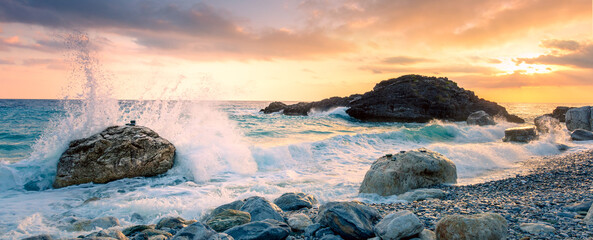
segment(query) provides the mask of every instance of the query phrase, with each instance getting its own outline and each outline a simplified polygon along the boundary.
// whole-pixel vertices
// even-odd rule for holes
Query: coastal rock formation
[[[477,125],[481,126],[490,125],[495,125],[496,123],[493,118],[489,114],[484,111],[480,110],[473,113],[469,115],[466,121],[468,125]]]
[[[575,129],[571,134],[571,139],[575,141],[584,141],[593,140],[593,132],[587,130],[581,129]]]
[[[309,194],[301,193],[286,193],[274,200],[274,203],[284,211],[290,211],[297,210],[303,208],[311,208],[318,203],[317,199],[313,196]]]
[[[380,239],[385,240],[398,240],[403,238],[407,238],[418,234],[422,232],[424,228],[419,218],[410,211],[399,211],[387,215],[380,221],[375,225],[374,229],[376,234]]]
[[[272,110],[281,111],[288,115],[307,115],[312,110],[324,111],[333,108],[342,106],[350,108],[346,111],[351,117],[361,120],[368,121],[403,122],[427,122],[433,119],[439,119],[455,121],[465,121],[471,113],[482,110],[492,116],[500,116],[510,122],[523,123],[524,120],[514,115],[509,115],[505,108],[495,103],[479,98],[471,91],[458,87],[456,83],[445,78],[429,77],[417,75],[405,75],[400,77],[383,81],[379,83],[370,91],[362,95],[354,95],[343,98],[335,97],[312,103],[299,103],[283,107],[278,102],[261,111],[269,114]]]
[[[543,133],[547,133],[552,132],[552,131],[561,129],[561,125],[559,120],[555,118],[548,115],[543,115],[534,119],[534,123],[538,132]]]
[[[347,240],[352,239],[367,239],[375,236],[373,229],[373,227],[381,218],[380,214],[375,209],[356,202],[330,202],[320,207],[317,219],[320,224],[328,227],[343,238]]]
[[[277,112],[278,112],[284,109],[287,105],[281,102],[271,102],[268,107],[265,108],[260,110],[262,112],[266,114]]]
[[[61,156],[58,163],[56,177],[53,184],[54,188],[58,188],[85,183],[105,183],[124,178],[155,176],[164,173],[173,166],[174,162],[175,147],[167,140],[161,137],[149,128],[138,126],[112,126],[99,133],[86,138],[70,142],[69,147]]]
[[[243,211],[227,209],[222,212],[216,215],[206,223],[210,227],[214,230],[218,232],[223,232],[233,227],[245,224],[251,221],[251,217],[249,213]]]
[[[444,217],[437,223],[436,230],[437,239],[448,239],[465,240],[476,239],[493,240],[506,239],[507,233],[507,221],[500,214],[492,213],[482,213],[484,214],[466,215],[453,215]]]
[[[505,136],[503,139],[504,142],[521,142],[526,143],[530,141],[535,140],[537,137],[536,130],[535,126],[527,126],[525,127],[521,127],[509,128],[505,130]]]
[[[393,155],[387,155],[376,160],[366,174],[360,188],[360,193],[375,193],[384,196],[403,193],[413,189],[421,188],[443,183],[456,183],[457,179],[456,167],[454,163],[442,155],[436,152],[421,148],[421,149],[403,152]]]
[[[591,106],[583,106],[585,107],[575,108],[571,109],[566,112],[566,126],[569,131],[573,131],[577,129],[582,129],[590,131],[592,130],[592,125],[593,121],[590,119],[592,118],[591,111]]]
[[[278,221],[271,219],[265,219],[267,220],[253,222],[243,225],[234,227],[224,232],[237,240],[261,240],[265,239],[276,240],[285,239],[290,233],[290,227],[286,223]]]

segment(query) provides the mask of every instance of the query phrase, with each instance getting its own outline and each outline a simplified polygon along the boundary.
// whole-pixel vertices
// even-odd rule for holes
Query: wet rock
[[[266,108],[260,110],[260,112],[262,112],[266,114],[277,112],[284,110],[284,109],[287,105],[281,102],[271,102],[268,107],[264,107]]]
[[[214,230],[207,226],[199,222],[195,222],[182,229],[173,236],[172,240],[206,240],[217,233]]]
[[[69,147],[62,155],[59,160],[55,180],[53,184],[54,188],[58,188],[85,183],[105,183],[124,178],[155,176],[164,173],[173,166],[174,162],[175,147],[168,141],[146,127],[136,126],[112,126],[99,133],[86,138],[70,142]]]
[[[424,227],[417,216],[410,211],[399,211],[390,214],[386,216],[380,221],[375,225],[374,230],[377,236],[378,236],[383,240],[397,240],[410,237],[420,233],[423,231]]]
[[[68,230],[71,231],[91,231],[97,228],[99,228],[106,229],[111,227],[120,226],[120,223],[118,219],[114,217],[109,216],[107,217],[103,217],[87,220],[89,219],[79,220],[78,220],[72,223],[72,224]]]
[[[317,223],[313,223],[315,224],[309,225],[309,226],[305,228],[304,232],[304,236],[310,238],[314,236],[316,232],[322,228],[321,224]]]
[[[588,211],[593,204],[593,201],[589,200],[581,202],[580,202],[564,207],[569,211],[577,212],[582,211]]]
[[[473,113],[469,115],[466,121],[467,125],[477,125],[482,126],[491,125],[495,125],[496,123],[493,118],[489,114],[484,111],[480,110]]]
[[[284,211],[290,211],[297,210],[303,208],[311,208],[318,203],[317,199],[313,196],[309,194],[301,193],[286,193],[274,200],[274,203]]]
[[[549,133],[555,131],[553,130],[558,130],[562,129],[562,127],[559,120],[550,116],[546,115],[544,115],[538,117],[534,119],[534,123],[536,127],[536,130],[541,133]]]
[[[582,129],[590,131],[592,130],[591,124],[592,124],[591,117],[592,119],[591,112],[591,108],[589,105],[584,107],[576,108],[571,109],[566,112],[566,126],[569,131],[573,131],[577,129]]]
[[[505,136],[503,139],[504,142],[521,142],[526,143],[536,139],[537,137],[536,130],[535,126],[527,126],[525,127],[521,127],[509,128],[505,130]]]
[[[241,207],[245,204],[245,200],[239,200],[226,204],[222,205],[216,208],[208,215],[203,219],[203,222],[207,222],[213,217],[228,209],[237,210],[241,209]]]
[[[411,239],[412,240],[437,240],[436,235],[433,231],[426,229],[424,229],[418,236],[417,238]]]
[[[85,239],[98,238],[105,238],[103,237],[111,238],[119,240],[128,240],[128,239],[121,231],[117,230],[101,230],[101,231],[93,233],[90,234],[85,237]]]
[[[313,224],[313,223],[310,218],[306,215],[302,213],[296,213],[298,214],[293,214],[288,217],[287,222],[289,226],[293,229],[297,231],[303,231],[308,227]]]
[[[404,193],[412,189],[421,188],[443,183],[456,183],[457,177],[456,168],[454,163],[442,155],[436,152],[421,148],[417,150],[408,151],[390,156],[385,156],[380,158],[373,163],[370,169],[366,174],[360,188],[360,193],[374,193],[385,196]]]
[[[587,130],[581,129],[575,129],[571,134],[571,139],[575,141],[586,141],[593,140],[593,132]]]
[[[24,238],[21,240],[52,240],[54,239],[51,235],[47,234],[44,234],[40,235]]]
[[[495,240],[502,239],[506,239],[507,233],[507,221],[500,214],[492,213],[482,213],[484,214],[466,215],[457,215],[447,216],[441,219],[437,224],[435,234],[436,232],[437,239],[468,239],[466,240],[475,239],[490,239]]]
[[[222,232],[235,226],[242,225],[247,223],[251,221],[251,215],[247,212],[237,210],[227,209],[220,213],[215,216],[207,222],[207,225],[213,229],[218,232]]]
[[[417,189],[405,193],[400,195],[398,195],[398,199],[405,200],[411,202],[416,201],[420,201],[428,199],[443,199],[446,197],[446,193],[442,190],[440,189]]]
[[[154,226],[144,225],[137,225],[129,227],[128,227],[123,230],[122,233],[126,236],[131,236],[135,234],[143,231],[149,229],[154,229]]]
[[[319,101],[306,103],[304,102],[300,102],[296,104],[288,105],[278,102],[273,102],[267,107],[259,111],[266,113],[269,113],[283,111],[283,114],[288,115],[298,115],[307,116],[310,112],[315,111],[327,111],[334,108],[341,107],[346,107],[353,101],[360,98],[361,95],[355,94],[348,97],[333,97]]]
[[[582,220],[588,225],[593,225],[593,206],[591,207],[590,207],[584,219]]]
[[[284,218],[279,213],[283,211],[275,204],[270,202],[262,197],[255,196],[245,199],[244,205],[240,209],[240,211],[248,212],[251,216],[251,221],[261,221],[267,219],[273,219],[279,221],[284,221]]]
[[[278,239],[278,240],[286,238],[290,232],[290,227],[286,223],[278,221],[271,219],[267,219],[262,221],[251,222],[240,226],[236,226],[232,228],[225,231],[225,233],[231,236],[237,240],[273,240]]]
[[[373,227],[381,218],[380,214],[374,209],[356,202],[331,202],[320,206],[317,220],[321,225],[330,227],[333,231],[345,239],[363,239],[370,238],[375,236],[373,229]]]
[[[564,144],[556,144],[556,148],[560,151],[565,151],[571,148],[568,145]]]
[[[233,240],[235,239],[231,236],[225,233],[218,233],[214,235],[213,235],[209,238],[207,239],[210,240]]]
[[[550,233],[555,231],[556,229],[553,227],[546,224],[540,223],[523,223],[521,224],[520,225],[520,229],[523,231],[533,234]]]
[[[160,220],[159,221],[156,226],[156,229],[162,229],[166,228],[173,229],[180,229],[185,227],[195,222],[195,220],[186,220],[180,217],[165,217]]]

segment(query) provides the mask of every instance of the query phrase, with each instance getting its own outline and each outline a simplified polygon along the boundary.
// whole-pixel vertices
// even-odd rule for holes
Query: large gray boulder
[[[86,138],[70,142],[69,147],[62,155],[59,160],[55,180],[53,184],[54,188],[58,188],[85,183],[105,183],[123,178],[144,177],[155,176],[164,173],[174,165],[175,148],[169,141],[161,137],[155,132],[148,128],[139,126],[112,126],[99,133]]]
[[[343,238],[347,240],[354,239],[366,239],[376,236],[373,230],[373,226],[381,219],[381,217],[378,211],[372,208],[356,202],[331,202],[320,206],[317,220],[322,226],[326,226],[328,227]]]
[[[593,132],[587,130],[581,129],[575,129],[571,134],[571,139],[575,141],[584,141],[593,140]]]
[[[386,156],[380,158],[373,163],[370,169],[366,174],[360,188],[360,193],[374,193],[385,196],[404,193],[412,189],[423,188],[442,183],[456,183],[457,179],[456,165],[444,156],[436,152],[421,148],[419,149]]]
[[[237,240],[281,240],[286,238],[290,233],[290,227],[286,223],[278,221],[271,219],[267,219],[262,221],[251,222],[247,224],[236,226],[225,231],[225,233],[231,236]]]
[[[264,198],[258,196],[254,196],[246,199],[244,205],[238,210],[242,211],[247,212],[251,215],[251,221],[261,221],[267,219],[273,219],[279,221],[284,221],[284,218],[279,214],[283,211],[279,207]]]
[[[537,139],[537,135],[535,126],[526,126],[524,127],[519,127],[509,128],[505,130],[505,136],[503,139],[504,142],[517,142],[526,143],[531,141]]]
[[[591,131],[592,127],[593,121],[591,121],[592,116],[591,115],[591,106],[583,106],[585,107],[575,108],[571,109],[566,112],[566,126],[569,131],[573,131],[577,129],[583,129]]]
[[[424,228],[419,218],[415,214],[410,211],[400,211],[389,214],[376,224],[374,228],[376,234],[380,239],[385,240],[397,240],[410,237],[418,234],[422,232]]]
[[[493,213],[482,213],[484,214],[466,215],[453,215],[442,218],[437,224],[435,232],[438,239],[457,240],[470,240],[474,239],[495,240],[506,239],[508,225],[506,219],[499,214]]]
[[[212,236],[216,234],[216,231],[215,231],[206,225],[203,224],[199,222],[195,222],[179,231],[173,236],[172,240],[207,240]]]
[[[467,125],[477,125],[481,126],[490,125],[495,125],[496,123],[493,118],[489,114],[482,110],[473,113],[469,115],[466,121]]]
[[[297,210],[303,208],[311,208],[318,203],[317,199],[313,195],[302,193],[285,193],[278,198],[274,200],[274,203],[284,211],[290,211]]]
[[[243,211],[228,209],[216,215],[211,219],[206,224],[213,229],[218,232],[222,232],[235,226],[242,225],[247,223],[251,221],[251,217],[249,213]]]

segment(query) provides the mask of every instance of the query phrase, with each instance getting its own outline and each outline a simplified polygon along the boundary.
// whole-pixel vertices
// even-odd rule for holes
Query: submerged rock
[[[353,239],[367,239],[375,236],[373,229],[373,227],[381,218],[380,214],[375,209],[356,202],[330,202],[320,207],[317,221],[323,226],[328,226],[332,230],[343,238],[348,240]]]
[[[456,165],[444,156],[436,152],[421,148],[421,149],[403,152],[394,155],[381,157],[373,163],[370,169],[366,174],[360,188],[360,193],[374,193],[385,196],[404,193],[412,189],[421,188],[443,183],[456,183],[457,179]]]
[[[136,126],[112,126],[99,133],[86,138],[70,142],[69,147],[61,156],[58,163],[56,176],[53,186],[58,188],[85,183],[105,183],[124,178],[155,176],[164,173],[173,166],[174,162],[175,147],[168,141],[146,127]]]
[[[424,228],[420,220],[415,214],[410,211],[399,211],[387,215],[380,221],[375,225],[374,230],[376,234],[380,239],[385,240],[397,240],[410,237],[418,234],[422,232]]]
[[[250,222],[250,223],[234,227],[225,231],[225,233],[231,236],[237,240],[278,240],[285,239],[290,233],[290,227],[286,223],[278,221],[271,219],[267,219],[262,221]]]
[[[466,215],[457,215],[447,216],[438,221],[435,232],[438,239],[459,240],[469,240],[476,239],[493,240],[506,239],[507,233],[507,221],[500,214],[492,213],[482,213],[484,214]]]
[[[303,208],[311,208],[318,203],[317,199],[313,196],[309,194],[301,193],[285,193],[274,201],[274,203],[284,211],[292,211],[297,210]]]
[[[468,125],[477,125],[481,126],[490,125],[495,125],[496,123],[493,118],[489,114],[484,111],[480,110],[469,115],[466,121]]]
[[[536,130],[535,126],[528,126],[526,127],[521,127],[509,128],[505,130],[505,136],[503,139],[504,142],[521,142],[526,143],[536,139],[537,137]]]
[[[575,129],[571,134],[571,139],[577,141],[584,141],[593,140],[593,132],[587,130],[581,129]]]
[[[206,224],[213,229],[218,232],[222,232],[235,226],[242,225],[247,223],[251,221],[251,217],[249,213],[243,211],[227,209],[222,212],[216,215],[211,219]]]

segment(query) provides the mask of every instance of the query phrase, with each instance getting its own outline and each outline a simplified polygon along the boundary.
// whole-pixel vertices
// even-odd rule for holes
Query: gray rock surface
[[[155,176],[164,173],[172,167],[174,162],[175,147],[167,140],[148,128],[139,126],[112,126],[97,134],[70,142],[69,147],[61,156],[58,163],[56,176],[53,184],[54,188],[58,188],[85,183],[105,183],[123,178],[144,177]]]
[[[129,236],[128,237],[141,232],[148,229],[154,229],[154,226],[144,225],[137,225],[129,227],[128,227],[122,230],[122,232],[125,236]]]
[[[98,232],[92,233],[86,236],[85,239],[92,238],[101,238],[105,237],[112,238],[118,240],[128,240],[128,239],[121,231],[112,229],[114,230],[102,230]]]
[[[575,141],[584,141],[593,140],[593,132],[587,130],[581,129],[575,129],[571,134],[571,139]]]
[[[591,115],[591,106],[583,106],[585,107],[575,108],[571,109],[566,112],[566,126],[569,131],[573,131],[577,129],[583,129],[591,131],[592,129],[591,125],[593,121],[591,121],[592,116]]]
[[[538,117],[534,119],[534,123],[538,132],[543,133],[549,133],[554,131],[561,130],[562,128],[560,121],[557,119],[547,115],[543,115]]]
[[[248,212],[251,216],[251,221],[261,221],[267,219],[273,219],[279,221],[284,221],[284,218],[279,214],[283,211],[279,207],[274,204],[263,198],[258,196],[254,196],[246,199],[243,205],[239,210],[241,211]]]
[[[374,226],[375,234],[383,240],[397,240],[410,237],[420,233],[423,231],[424,227],[420,221],[420,219],[410,211],[399,211],[390,214],[386,216]]]
[[[476,239],[493,240],[506,239],[507,233],[507,221],[500,214],[492,213],[482,213],[484,214],[466,215],[453,215],[442,218],[437,224],[435,234],[436,232],[437,239],[446,239],[451,240],[455,239],[464,240]]]
[[[542,223],[524,223],[520,224],[520,229],[526,232],[533,234],[550,233],[555,231],[555,228],[549,225]]]
[[[47,234],[44,234],[40,235],[24,238],[21,240],[52,240],[54,239],[51,235]]]
[[[323,226],[328,226],[332,230],[343,238],[348,240],[351,239],[363,239],[370,238],[375,236],[373,229],[373,227],[381,218],[380,214],[374,209],[356,202],[331,202],[320,206],[317,221]]]
[[[317,199],[313,195],[302,193],[285,193],[278,198],[274,200],[274,203],[284,211],[290,211],[297,210],[303,208],[311,208],[318,203]]]
[[[482,110],[473,113],[469,115],[466,121],[467,125],[477,125],[482,126],[491,125],[495,125],[496,123],[493,118],[489,114]]]
[[[389,155],[380,158],[373,163],[370,169],[366,174],[360,188],[360,193],[374,193],[385,196],[404,193],[412,189],[422,188],[443,183],[456,183],[457,179],[456,167],[454,163],[439,153],[422,148],[417,150],[408,151],[389,156]]]
[[[519,127],[509,128],[505,130],[505,136],[503,139],[504,142],[519,142],[526,143],[531,141],[537,139],[537,135],[535,126],[526,126],[524,127]]]
[[[225,231],[225,233],[231,236],[237,240],[280,240],[286,238],[290,233],[290,227],[286,223],[278,221],[271,219],[265,219],[267,220],[251,222],[247,224],[239,226],[234,227]]]
[[[218,233],[214,235],[213,235],[209,238],[207,239],[210,240],[233,240],[235,239],[231,236],[225,233]]]
[[[235,226],[242,225],[247,223],[251,221],[251,215],[247,212],[237,210],[227,209],[222,212],[216,215],[207,222],[207,225],[213,229],[218,232],[223,232]]]
[[[297,231],[303,231],[308,227],[313,224],[312,220],[306,215],[302,213],[296,213],[298,214],[293,214],[288,217],[287,222],[289,226],[293,229]]]
[[[180,217],[165,217],[161,219],[160,219],[156,226],[156,229],[162,229],[166,228],[173,229],[179,229],[184,228],[187,226],[197,221],[193,220],[186,220]]]
[[[245,204],[245,200],[237,200],[223,205],[222,205],[216,208],[209,214],[205,217],[204,217],[202,221],[205,222],[209,221],[211,218],[220,213],[228,209],[237,210],[241,209],[241,207]]]
[[[78,220],[72,223],[70,227],[67,229],[70,231],[91,231],[97,229],[95,228],[100,228],[105,229],[117,226],[120,226],[120,222],[117,218],[110,216],[106,216],[108,217],[101,217],[93,219],[86,219]]]
[[[216,234],[216,232],[209,227],[199,222],[195,222],[182,229],[175,234],[175,236],[173,236],[172,240],[206,240],[212,236]]]
[[[428,199],[444,199],[446,196],[446,192],[440,189],[417,189],[398,195],[398,199],[405,200],[411,202],[416,201],[420,201]]]
[[[584,219],[583,219],[586,224],[589,225],[593,225],[593,206],[591,207],[590,207]]]

